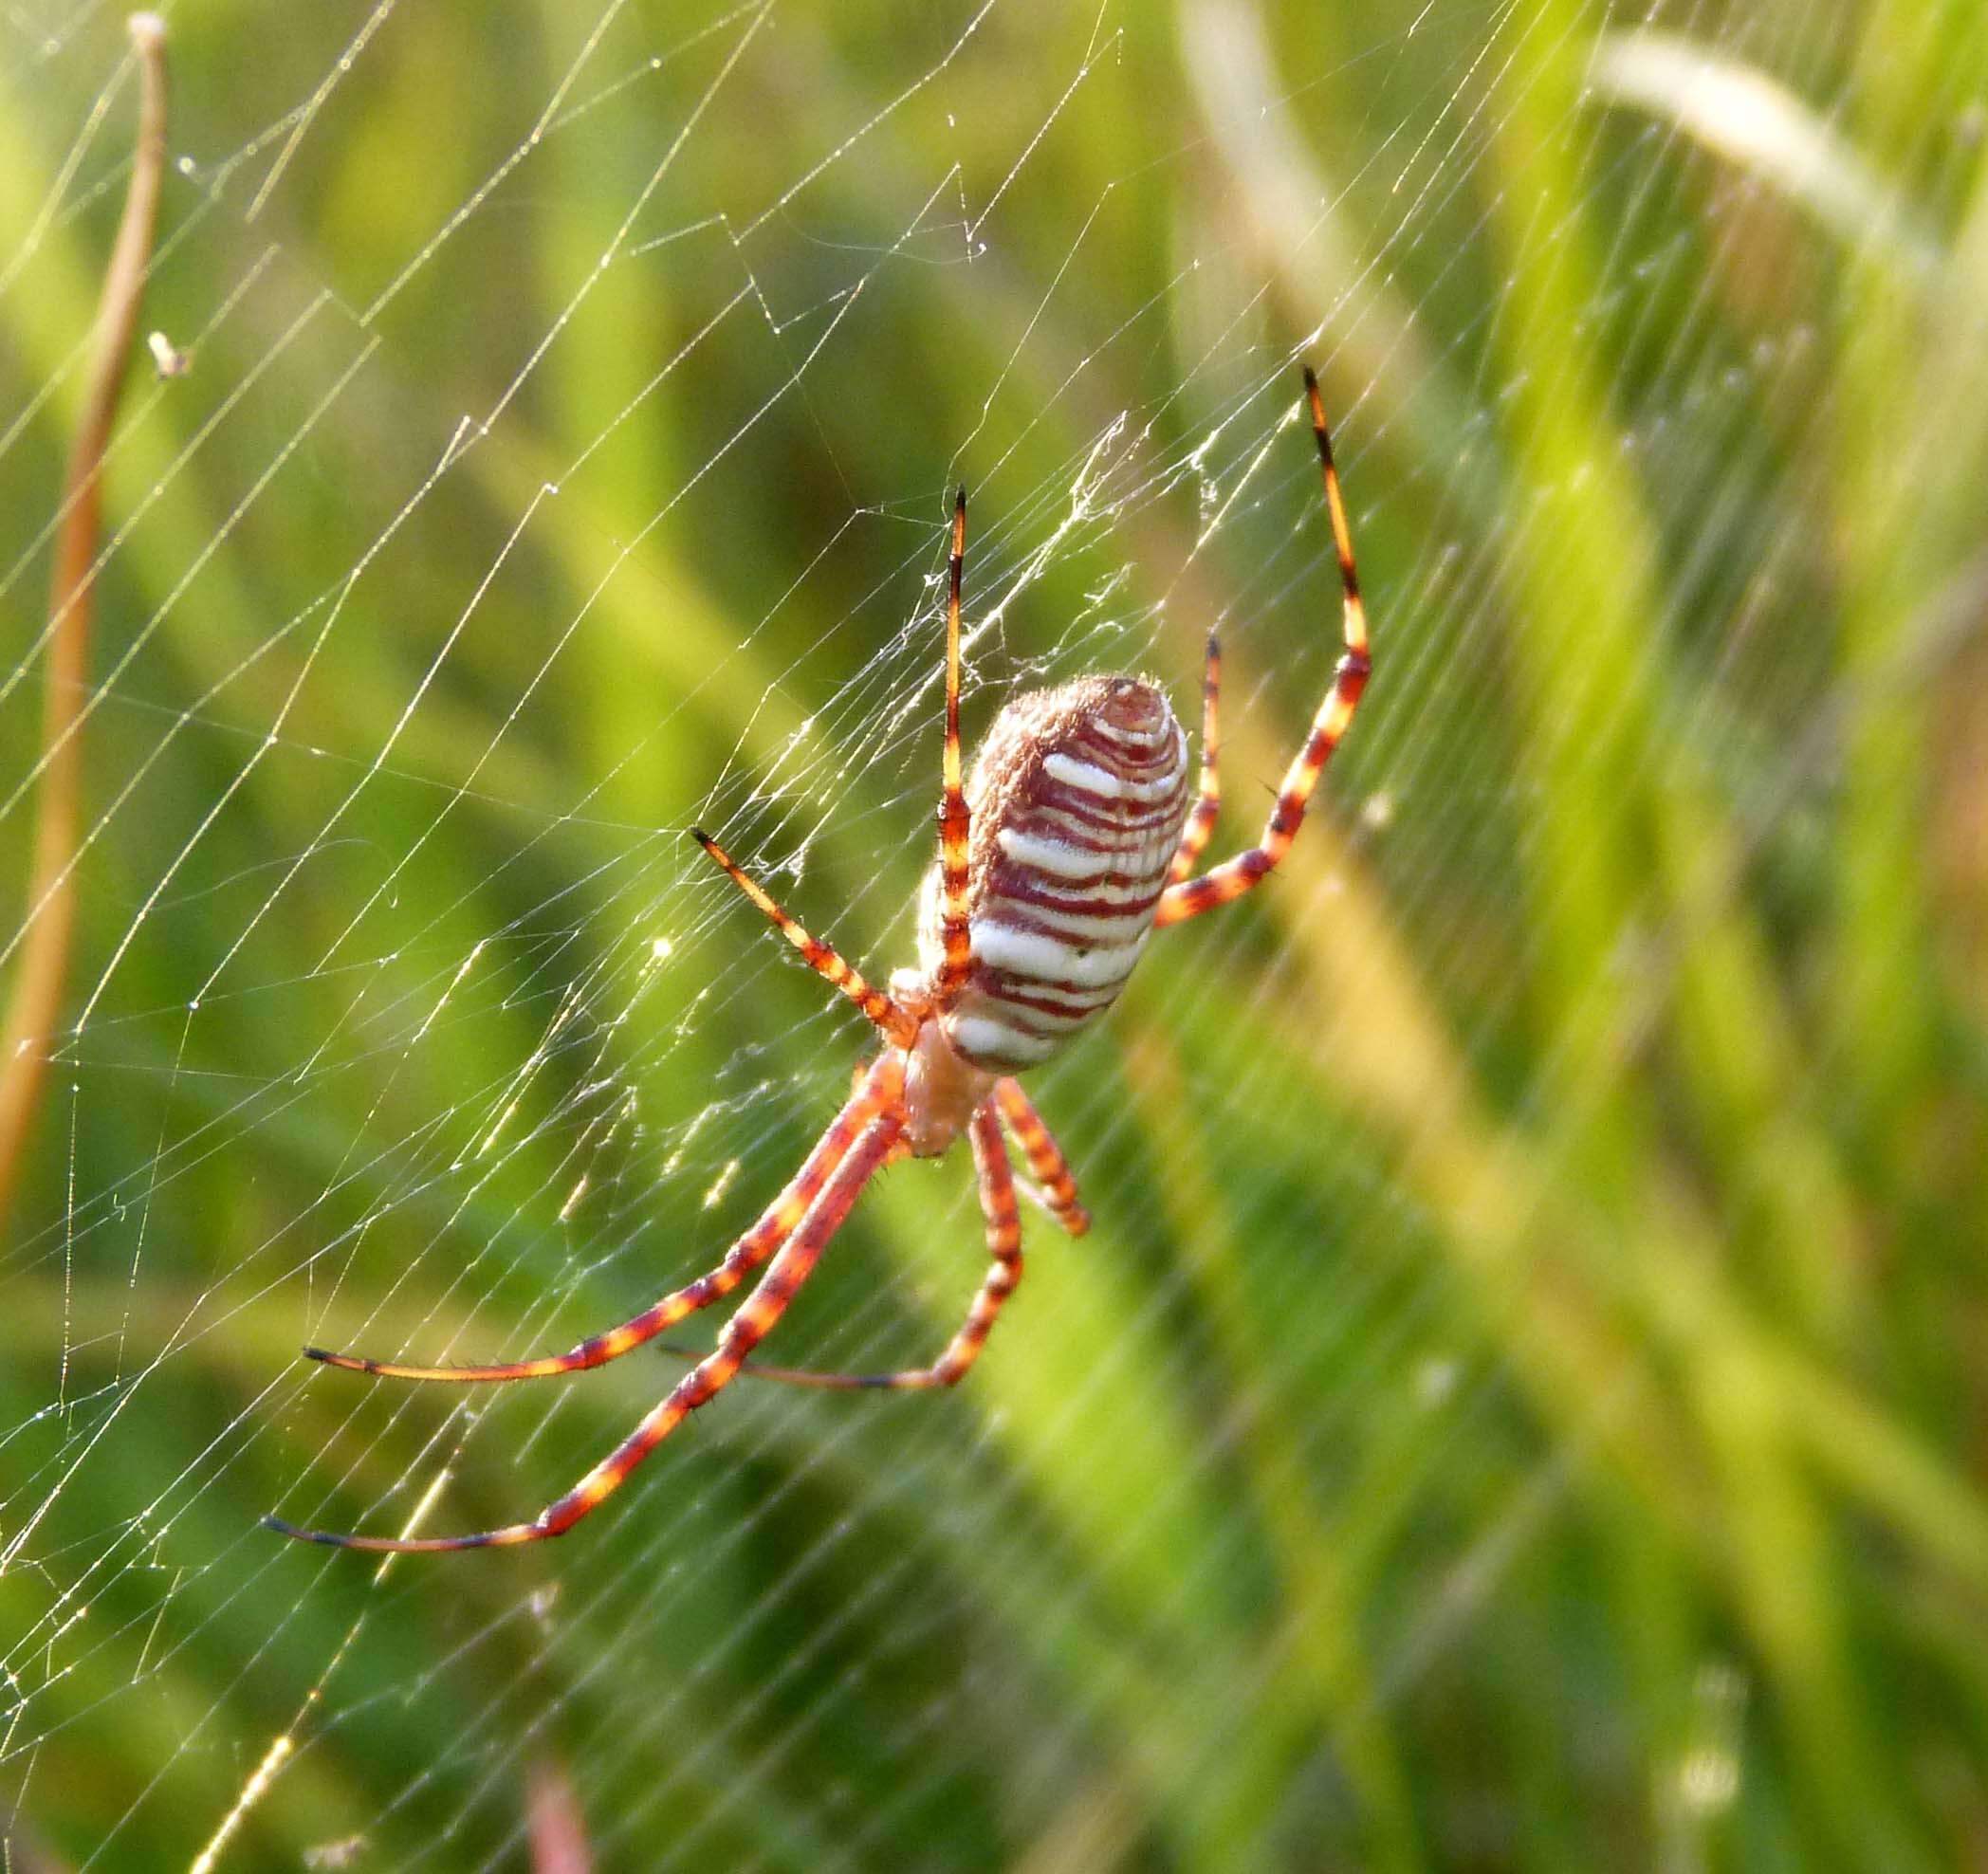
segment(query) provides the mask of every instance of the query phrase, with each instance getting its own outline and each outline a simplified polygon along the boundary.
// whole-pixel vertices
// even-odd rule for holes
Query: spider
[[[1353,718],[1370,674],[1367,631],[1351,539],[1318,386],[1309,367],[1302,374],[1342,584],[1344,653],[1255,847],[1197,874],[1218,811],[1218,635],[1207,638],[1199,795],[1188,807],[1187,740],[1162,691],[1148,678],[1092,676],[1016,698],[1000,712],[963,786],[960,744],[961,597],[967,496],[960,489],[951,518],[939,853],[921,891],[917,968],[896,971],[881,990],[793,919],[701,829],[697,842],[815,970],[855,1003],[885,1038],[880,1053],[857,1069],[854,1092],[786,1186],[714,1268],[630,1319],[562,1352],[512,1363],[424,1368],[305,1348],[307,1358],[376,1376],[433,1382],[503,1382],[575,1372],[611,1362],[727,1295],[767,1265],[717,1340],[621,1444],[533,1519],[465,1535],[387,1537],[304,1529],[270,1516],[267,1524],[283,1534],[329,1546],[380,1552],[440,1552],[530,1543],[564,1534],[610,1497],[666,1437],[743,1370],[818,1387],[916,1389],[954,1386],[970,1369],[1022,1273],[1017,1189],[1002,1129],[1014,1135],[1051,1217],[1073,1237],[1090,1226],[1066,1160],[1015,1075],[1053,1056],[1118,997],[1151,929],[1183,922],[1244,894],[1278,866],[1295,838],[1317,779]],[[990,1266],[960,1329],[930,1367],[855,1376],[748,1365],[748,1356],[780,1319],[873,1176],[898,1157],[943,1155],[964,1131],[974,1158]]]

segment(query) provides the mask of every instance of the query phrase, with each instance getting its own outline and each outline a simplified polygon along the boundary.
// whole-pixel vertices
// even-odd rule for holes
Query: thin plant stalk
[[[9,1214],[48,1067],[48,1039],[60,1020],[76,919],[75,858],[81,819],[83,741],[79,721],[84,696],[101,521],[102,463],[130,357],[154,241],[166,156],[167,94],[163,21],[142,12],[128,22],[140,70],[140,105],[133,165],[122,217],[105,273],[82,413],[68,465],[52,575],[42,741],[45,761],[27,906],[28,928],[0,1045],[0,1227]]]

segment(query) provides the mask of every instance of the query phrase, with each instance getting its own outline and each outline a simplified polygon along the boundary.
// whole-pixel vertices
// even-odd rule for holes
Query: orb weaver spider
[[[1344,652],[1304,744],[1291,762],[1259,844],[1196,875],[1219,809],[1219,640],[1207,639],[1199,794],[1188,809],[1187,740],[1162,691],[1147,679],[1093,676],[1019,697],[1001,710],[963,786],[960,750],[961,597],[967,499],[961,488],[951,520],[939,854],[921,893],[918,968],[896,971],[881,990],[794,920],[701,829],[697,841],[817,973],[848,997],[885,1038],[878,1056],[857,1070],[855,1091],[786,1186],[714,1268],[627,1321],[558,1354],[497,1365],[419,1367],[306,1348],[307,1358],[376,1376],[441,1383],[505,1382],[581,1371],[617,1358],[730,1293],[763,1264],[769,1265],[716,1340],[622,1443],[532,1520],[465,1535],[385,1537],[304,1529],[270,1516],[269,1528],[309,1542],[381,1552],[439,1552],[529,1543],[564,1534],[606,1499],[675,1427],[748,1367],[748,1355],[780,1319],[873,1175],[899,1156],[941,1156],[964,1131],[974,1161],[991,1265],[958,1332],[930,1367],[856,1376],[750,1366],[764,1376],[819,1387],[914,1389],[954,1386],[969,1369],[1022,1272],[1017,1189],[1002,1130],[1012,1132],[1052,1217],[1074,1237],[1090,1224],[1066,1160],[1015,1075],[1048,1059],[1116,1000],[1151,929],[1182,922],[1244,894],[1279,865],[1296,836],[1316,781],[1353,716],[1370,673],[1367,630],[1349,529],[1317,382],[1308,367],[1303,377],[1342,584]]]

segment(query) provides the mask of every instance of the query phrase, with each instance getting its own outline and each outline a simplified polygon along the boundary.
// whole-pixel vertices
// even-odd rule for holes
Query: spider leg
[[[942,764],[940,928],[944,953],[931,988],[942,1006],[963,988],[971,967],[967,873],[970,818],[963,789],[960,728],[961,642],[961,599],[967,494],[963,486],[956,497],[948,569],[945,732]]]
[[[1308,366],[1303,377],[1321,464],[1325,498],[1342,580],[1344,652],[1306,741],[1288,770],[1259,844],[1200,875],[1169,883],[1156,907],[1155,927],[1163,927],[1195,916],[1247,892],[1280,862],[1295,838],[1317,779],[1353,719],[1371,671],[1367,627],[1342,495],[1316,379]]]
[[[1221,651],[1218,632],[1209,630],[1205,664],[1202,755],[1198,797],[1187,821],[1168,875],[1169,886],[1189,878],[1211,835],[1219,811],[1221,793],[1219,771],[1219,701]]]
[[[1090,1216],[1079,1202],[1077,1186],[1066,1158],[1029,1097],[1012,1075],[996,1082],[992,1093],[1005,1121],[1027,1159],[1031,1175],[1054,1219],[1073,1237],[1082,1236],[1090,1229]]]
[[[1012,1172],[992,1105],[983,1105],[974,1114],[969,1129],[991,1264],[962,1325],[940,1356],[930,1367],[882,1373],[856,1375],[747,1363],[743,1370],[750,1376],[819,1389],[927,1389],[955,1386],[973,1366],[1005,1301],[1019,1285],[1022,1271],[1020,1222]]]
[[[735,1290],[747,1275],[786,1241],[866,1127],[897,1096],[890,1090],[901,1084],[901,1057],[888,1054],[870,1069],[852,1098],[825,1130],[795,1177],[715,1268],[618,1326],[586,1339],[566,1352],[509,1363],[431,1367],[389,1362],[306,1347],[304,1356],[333,1367],[394,1379],[461,1383],[503,1382],[549,1376],[590,1369],[610,1362]]]
[[[915,1036],[917,1020],[842,959],[833,946],[812,936],[730,858],[702,828],[692,828],[692,837],[801,954],[809,966],[850,999],[896,1046],[907,1046]]]
[[[678,1382],[620,1445],[533,1520],[464,1535],[427,1537],[364,1536],[304,1529],[271,1516],[265,1522],[280,1534],[328,1546],[381,1552],[435,1552],[473,1548],[516,1546],[562,1534],[610,1497],[672,1431],[735,1377],[749,1352],[780,1318],[870,1179],[887,1158],[904,1125],[901,1098],[893,1097],[870,1122],[720,1336],[716,1348]]]

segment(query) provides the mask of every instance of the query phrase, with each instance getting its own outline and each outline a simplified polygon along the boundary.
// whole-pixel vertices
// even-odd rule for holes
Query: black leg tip
[[[1316,376],[1310,363],[1306,362],[1302,367],[1303,381],[1308,393],[1316,393],[1318,387]]]
[[[325,1363],[330,1362],[334,1357],[332,1351],[322,1348],[307,1345],[301,1349],[302,1357],[315,1362]]]
[[[709,851],[715,842],[709,835],[701,827],[694,826],[690,830],[691,836],[706,851]]]

